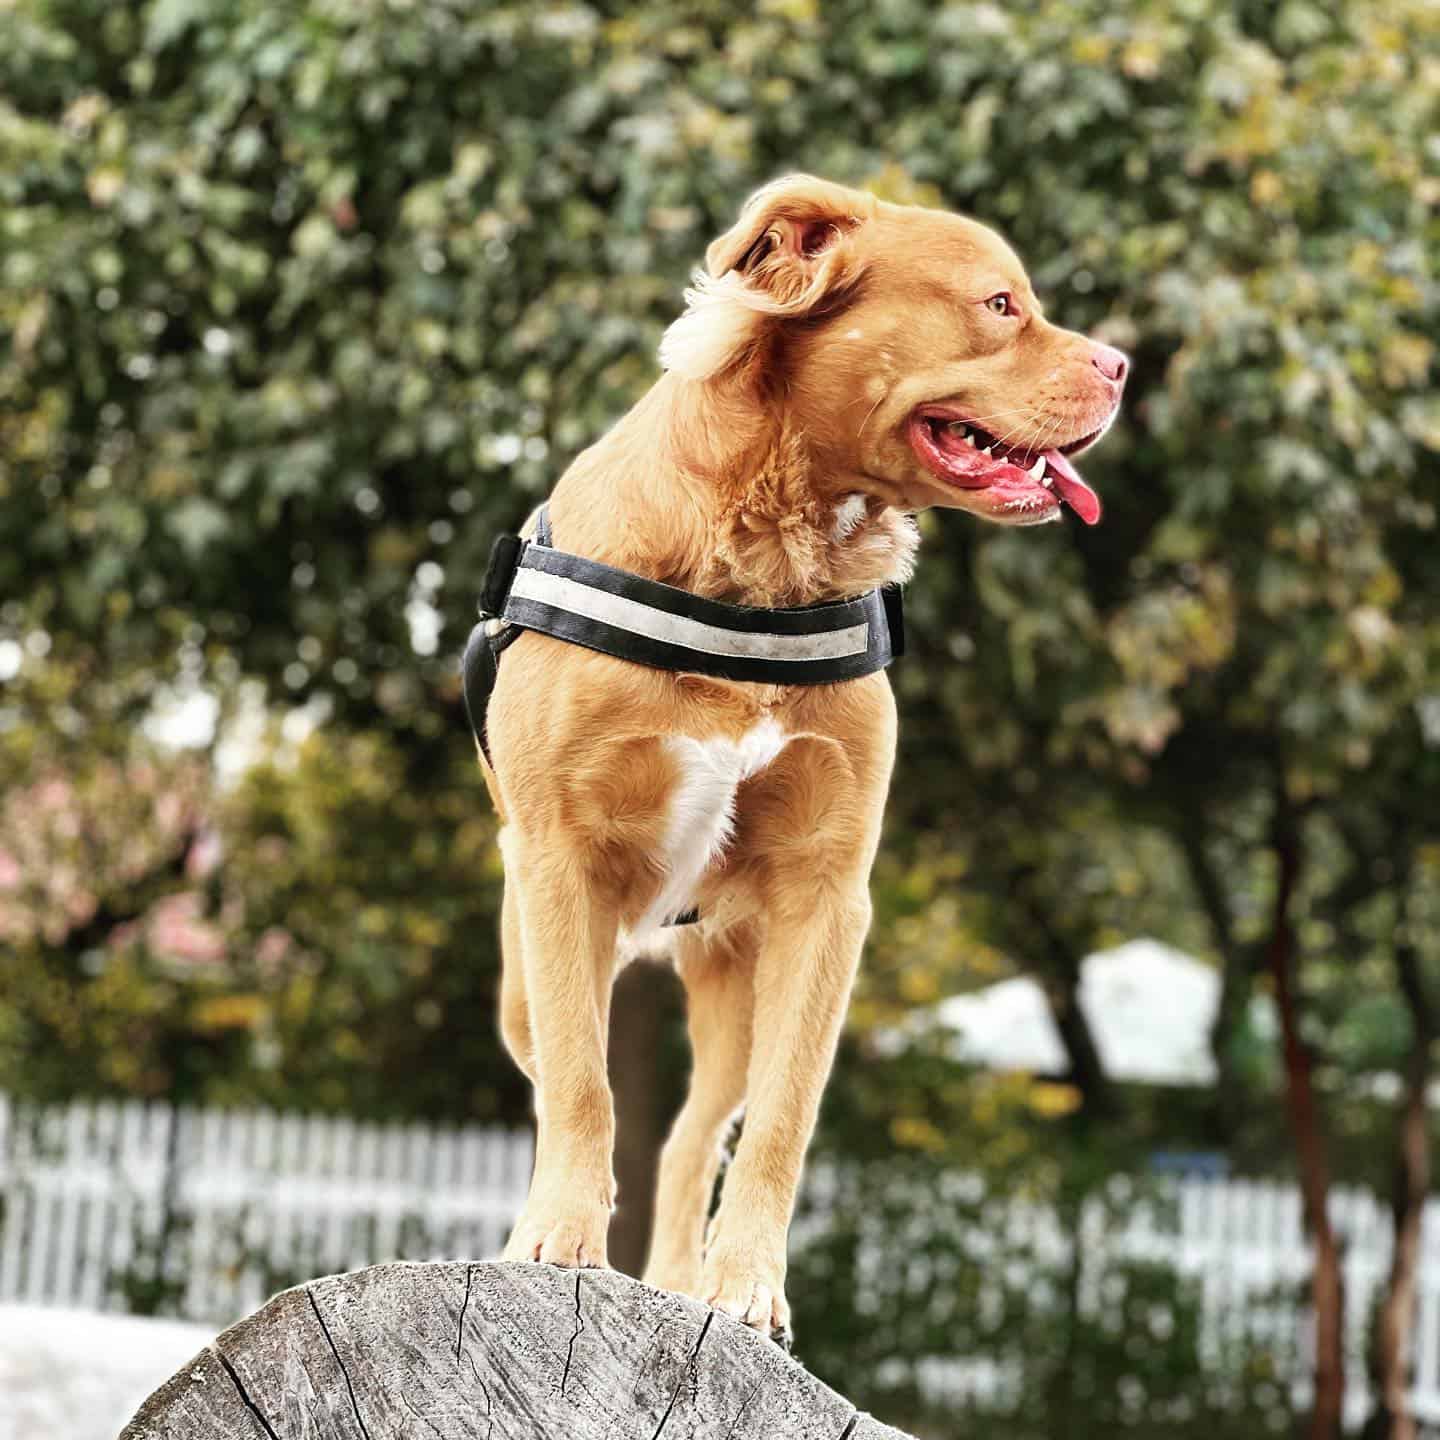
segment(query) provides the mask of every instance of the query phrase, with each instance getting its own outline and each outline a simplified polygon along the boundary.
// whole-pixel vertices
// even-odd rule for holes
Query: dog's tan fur
[[[624,940],[686,857],[672,853],[675,808],[699,795],[730,815],[708,816],[703,874],[688,895],[705,919],[674,934],[677,967],[687,990],[694,1061],[690,1093],[663,1153],[648,1281],[699,1296],[761,1328],[785,1326],[786,1237],[796,1190],[871,914],[867,888],[895,746],[896,710],[884,675],[819,688],[742,684],[653,670],[528,632],[507,650],[490,707],[488,783],[504,823],[502,1035],[536,1089],[537,1157],[529,1200],[507,1246],[507,1258],[604,1265],[611,1208],[614,1119],[605,1062],[610,994]],[[904,427],[915,406],[959,397],[976,420],[993,415],[1017,443],[1064,444],[1105,424],[1119,393],[1091,364],[1092,342],[1045,322],[1017,258],[995,233],[957,216],[895,204],[799,175],[766,186],[707,253],[708,268],[661,348],[667,371],[616,427],[565,471],[550,500],[556,546],[721,600],[776,607],[847,596],[908,576],[917,540],[910,512],[937,504],[1013,521],[990,492],[947,485],[917,461]],[[744,1127],[707,1240],[706,1221],[725,1130],[743,1105]],[[1022,320],[993,314],[983,302],[999,290],[1016,296]]]

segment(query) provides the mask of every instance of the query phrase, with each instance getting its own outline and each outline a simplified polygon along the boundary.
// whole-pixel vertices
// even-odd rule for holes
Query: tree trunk
[[[1315,1398],[1308,1433],[1310,1440],[1335,1440],[1340,1434],[1344,1395],[1343,1288],[1338,1243],[1328,1215],[1329,1163],[1314,1093],[1311,1058],[1300,1033],[1296,973],[1296,944],[1291,909],[1302,866],[1301,836],[1297,817],[1280,781],[1277,786],[1272,840],[1278,871],[1268,955],[1281,1023],[1286,1080],[1287,1109],[1296,1151],[1305,1214],[1315,1250],[1311,1289],[1315,1323]]]
[[[1051,1013],[1069,1062],[1071,1079],[1084,1098],[1087,1113],[1096,1116],[1112,1114],[1115,1108],[1114,1092],[1087,1017],[1079,1001],[1079,975],[1077,966],[1072,974],[1046,983],[1044,989]]]
[[[1088,1019],[1079,1000],[1082,975],[1082,961],[1052,926],[1042,904],[1014,895],[1022,903],[1044,948],[1045,967],[1041,974],[1043,991],[1069,1064],[1070,1078],[1083,1097],[1086,1114],[1092,1118],[1113,1115],[1117,1109],[1115,1093],[1106,1071]]]
[[[703,1440],[911,1440],[856,1409],[761,1336],[692,1299],[650,1289],[610,1270],[562,1270],[546,1264],[387,1264],[324,1279],[281,1293],[260,1311],[226,1331],[144,1403],[120,1440],[417,1440],[610,1440],[614,1437],[694,1437]]]
[[[1048,1432],[1055,1437],[1064,1436],[1074,1418],[1077,1403],[1083,1403],[1084,1386],[1078,1383],[1076,1360],[1086,1322],[1081,1308],[1087,1253],[1085,1229],[1085,1192],[1082,1186],[1078,1193],[1068,1184],[1064,1184],[1057,1210],[1068,1248],[1063,1293],[1064,1341],[1047,1383]]]
[[[1204,821],[1198,810],[1190,811],[1180,825],[1178,837],[1192,883],[1206,915],[1214,943],[1221,957],[1221,985],[1217,1009],[1207,1038],[1217,1073],[1211,1127],[1215,1140],[1222,1146],[1233,1140],[1243,1109],[1244,1097],[1231,1050],[1236,1029],[1243,1018],[1252,988],[1254,957],[1252,949],[1238,941],[1226,893],[1206,846]]]
[[[1406,1093],[1400,1119],[1392,1205],[1394,1241],[1388,1284],[1378,1317],[1376,1343],[1379,1402],[1377,1433],[1386,1440],[1416,1440],[1417,1426],[1409,1404],[1409,1363],[1416,1303],[1416,1286],[1423,1217],[1430,1175],[1427,1099],[1429,1076],[1429,1052],[1434,1039],[1434,1017],[1425,993],[1418,956],[1413,946],[1403,943],[1396,945],[1395,958],[1398,980],[1411,1014],[1412,1042],[1406,1077]]]
[[[616,1139],[614,1161],[619,1196],[608,1236],[608,1260],[615,1269],[637,1277],[645,1264],[652,1224],[659,1153],[676,1105],[676,1096],[665,1093],[662,1043],[667,1013],[678,1006],[677,982],[670,968],[638,960],[628,965],[618,978],[612,1000],[608,1063],[616,1110]]]

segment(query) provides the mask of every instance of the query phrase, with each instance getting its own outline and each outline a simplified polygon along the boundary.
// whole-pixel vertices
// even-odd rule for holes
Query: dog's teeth
[[[991,457],[991,447],[987,446],[982,449],[981,454],[986,457]]]
[[[1053,489],[1054,484],[1053,477],[1047,474],[1042,479],[1041,484],[1048,489]]]
[[[964,437],[966,442],[971,448],[975,448],[975,440],[973,435],[967,430]]]
[[[1027,472],[1028,478],[1038,481],[1044,476],[1046,462],[1042,455]]]

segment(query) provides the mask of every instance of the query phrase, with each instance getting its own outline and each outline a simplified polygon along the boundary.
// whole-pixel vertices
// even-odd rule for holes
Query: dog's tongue
[[[1057,450],[1049,450],[1044,452],[1048,472],[1053,477],[1056,489],[1064,502],[1070,506],[1086,525],[1094,526],[1100,520],[1102,511],[1101,501],[1096,493],[1082,478],[1066,457]]]

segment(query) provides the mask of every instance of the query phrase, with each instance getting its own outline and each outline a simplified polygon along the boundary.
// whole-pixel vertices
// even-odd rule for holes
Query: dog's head
[[[665,368],[700,381],[737,374],[781,396],[838,490],[867,490],[904,509],[952,506],[1007,524],[1034,524],[1058,518],[1063,500],[1089,525],[1100,518],[1100,502],[1069,459],[1099,438],[1116,414],[1128,364],[1124,353],[1046,321],[1020,261],[1003,239],[983,225],[945,212],[882,202],[869,195],[807,176],[790,176],[766,186],[749,199],[736,225],[708,248],[706,271],[687,294],[688,309],[668,330],[660,351]]]

